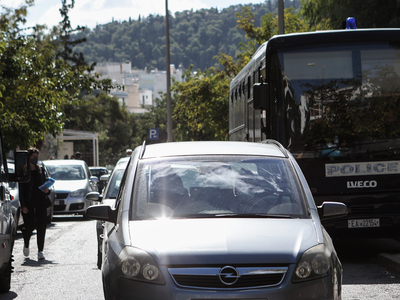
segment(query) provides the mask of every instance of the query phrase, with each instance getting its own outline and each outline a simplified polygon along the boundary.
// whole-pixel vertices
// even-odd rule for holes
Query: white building
[[[123,63],[99,63],[95,68],[95,72],[102,74],[102,78],[107,78],[112,79],[114,83],[126,86],[124,91],[114,90],[109,93],[118,97],[121,104],[125,104],[129,112],[142,113],[146,111],[149,107],[154,105],[155,99],[160,97],[159,93],[167,93],[166,78],[166,71],[162,71],[154,70],[150,71],[146,70],[132,70],[130,61]],[[176,69],[174,65],[171,65],[171,77],[175,77],[175,79],[181,82],[183,72],[182,68]]]

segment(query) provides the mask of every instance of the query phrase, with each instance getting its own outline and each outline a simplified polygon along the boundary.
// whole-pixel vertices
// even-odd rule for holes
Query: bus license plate
[[[378,219],[355,219],[351,220],[348,220],[348,228],[365,228],[376,227],[380,227],[380,220]]]

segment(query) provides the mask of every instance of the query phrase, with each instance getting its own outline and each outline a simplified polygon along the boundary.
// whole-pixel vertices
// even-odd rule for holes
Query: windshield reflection
[[[249,215],[254,214],[254,217],[273,215],[282,215],[300,218],[306,217],[302,195],[292,169],[283,159],[250,158],[208,157],[198,157],[187,160],[169,159],[140,161],[138,173],[135,183],[133,202],[132,219],[148,219],[166,217],[180,218],[185,217],[212,217],[225,216],[239,217],[244,214]]]

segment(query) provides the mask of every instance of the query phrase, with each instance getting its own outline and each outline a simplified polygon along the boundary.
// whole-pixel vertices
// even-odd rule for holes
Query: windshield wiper
[[[293,216],[287,215],[267,214],[262,214],[258,213],[248,214],[228,213],[223,213],[225,214],[215,214],[214,217],[223,218],[231,218],[229,217],[236,218],[294,218]]]

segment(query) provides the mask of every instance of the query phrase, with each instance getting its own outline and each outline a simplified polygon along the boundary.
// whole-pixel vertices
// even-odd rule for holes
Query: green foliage
[[[26,14],[26,6],[17,10],[8,12],[0,16],[1,45],[0,50],[0,80],[1,84],[0,111],[1,117],[0,121],[4,137],[4,146],[7,150],[14,149],[19,145],[23,148],[33,145],[41,139],[46,131],[54,134],[62,127],[63,117],[61,109],[61,105],[69,99],[63,87],[70,84],[70,74],[66,71],[64,62],[54,60],[52,46],[43,47],[40,51],[36,47],[35,40],[31,37],[21,34],[17,24],[23,22]]]
[[[279,31],[278,22],[278,16],[271,13],[266,14],[261,17],[261,26],[257,28],[254,22],[255,17],[254,12],[247,7],[244,7],[242,11],[236,13],[237,21],[237,26],[235,27],[242,29],[246,34],[247,44],[243,42],[239,43],[241,52],[237,56],[244,66],[251,58],[258,46],[269,40],[273,35],[277,35]],[[298,13],[296,13],[294,7],[289,7],[285,9],[284,16],[285,33],[303,32],[307,31],[307,27],[304,21]]]
[[[177,12],[170,16],[170,44],[171,62],[177,66],[189,67],[192,63],[195,69],[204,70],[215,64],[214,56],[221,52],[231,56],[235,57],[238,51],[238,44],[245,39],[243,30],[235,30],[236,20],[235,14],[244,7],[251,9],[255,15],[255,24],[259,25],[261,16],[269,12],[267,4],[245,5],[239,5],[228,7],[219,12],[216,8]],[[83,53],[87,61],[108,62],[120,62],[126,60],[131,61],[133,67],[140,69],[151,68],[165,69],[166,62],[165,57],[166,50],[165,33],[165,16],[151,15],[136,21],[125,21],[121,23],[115,22],[97,26],[93,29],[85,29],[84,33],[78,34],[76,38],[87,38],[87,43],[81,45],[75,49]]]
[[[311,29],[343,29],[343,22],[345,22],[348,16],[356,18],[358,28],[396,28],[400,27],[400,5],[398,0],[388,0],[383,2],[378,0],[354,0],[350,1],[346,0],[302,0],[302,13],[308,24]]]
[[[261,17],[261,27],[256,27],[254,14],[249,7],[244,7],[241,13],[236,13],[238,27],[244,31],[248,39],[247,44],[241,42],[242,53],[238,54],[237,62],[229,54],[221,53],[213,58],[218,60],[218,65],[223,68],[211,67],[203,71],[193,72],[193,66],[185,71],[182,82],[174,81],[171,89],[174,93],[173,106],[174,140],[228,140],[228,98],[230,81],[245,65],[254,53],[256,46],[268,40],[273,34],[277,34],[278,28],[277,18],[273,14],[269,13]],[[286,8],[285,13],[285,20],[286,30],[293,32],[305,31],[306,27],[303,21],[293,8]],[[209,26],[205,34],[218,37],[218,32],[215,26]],[[166,111],[165,107],[157,112],[166,116]],[[193,49],[198,49],[197,44]],[[182,26],[188,26],[185,22]],[[151,124],[156,127],[155,123]]]
[[[102,92],[97,98],[91,98],[98,103],[93,103],[97,108],[91,108],[95,111],[90,114],[97,121],[93,121],[97,126],[93,128],[93,131],[100,133],[99,139],[100,157],[99,156],[100,165],[105,165],[109,164],[114,165],[119,158],[125,155],[125,150],[128,148],[133,148],[138,145],[135,141],[138,130],[137,114],[129,114],[125,106],[121,106],[117,98],[109,96]]]
[[[27,6],[23,6],[15,10],[5,9],[0,16],[0,114],[0,125],[3,131],[5,149],[25,148],[34,145],[43,139],[44,133],[49,133],[55,135],[62,129],[66,116],[63,109],[65,105],[75,105],[79,104],[80,95],[84,92],[88,93],[95,89],[110,90],[112,86],[110,80],[98,81],[99,75],[90,75],[91,67],[84,63],[82,57],[78,55],[79,64],[71,58],[75,57],[70,51],[68,56],[59,55],[60,42],[49,43],[44,39],[40,41],[42,27],[38,27],[33,35],[24,34],[19,28],[20,24],[24,24],[27,13]],[[63,24],[61,33],[69,29]],[[32,5],[34,1],[27,1],[28,5]]]
[[[217,69],[211,68],[204,72],[199,71],[194,73],[192,71],[192,66],[183,74],[184,80],[182,83],[175,81],[172,89],[175,93],[175,104],[173,114],[173,119],[175,123],[174,140],[192,140],[196,141],[207,140],[228,140],[228,113],[228,103],[227,96],[229,92],[229,79],[224,74]]]

